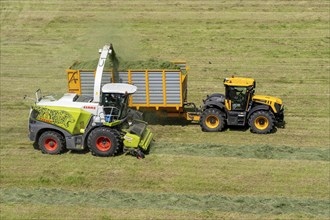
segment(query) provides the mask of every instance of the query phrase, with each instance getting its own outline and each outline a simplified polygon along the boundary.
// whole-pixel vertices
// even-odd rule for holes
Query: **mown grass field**
[[[330,4],[329,0],[302,1],[298,0],[278,1],[274,0],[224,1],[213,0],[153,1],[149,0],[121,1],[26,0],[16,1],[2,0],[1,5],[1,143],[0,152],[1,166],[0,199],[1,219],[330,219],[330,176],[329,65],[330,53],[329,10]],[[189,100],[199,104],[208,93],[224,92],[222,79],[232,75],[256,78],[257,84],[257,94],[273,95],[282,98],[286,107],[285,116],[287,127],[269,135],[256,135],[247,130],[229,129],[220,133],[203,133],[198,125],[150,125],[156,140],[149,155],[142,161],[128,156],[105,158],[94,157],[89,153],[68,153],[56,156],[44,155],[34,149],[28,138],[27,122],[30,102],[22,99],[25,94],[33,97],[36,89],[41,88],[44,94],[59,96],[67,91],[66,69],[77,60],[95,60],[98,56],[98,49],[108,42],[112,42],[118,55],[127,60],[147,60],[151,58],[163,60],[185,60],[190,67],[189,84]]]

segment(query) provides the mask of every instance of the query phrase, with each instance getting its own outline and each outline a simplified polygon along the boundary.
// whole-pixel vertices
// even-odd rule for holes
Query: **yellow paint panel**
[[[166,108],[167,105],[166,100],[166,74],[164,69],[162,72],[162,79],[163,93],[163,104]]]
[[[225,101],[225,105],[228,111],[229,110],[230,112],[231,108],[231,100],[226,99]]]
[[[230,78],[226,78],[224,81],[224,85],[233,86],[254,86],[255,80],[251,78],[232,77]]]
[[[260,95],[256,95],[254,96],[253,96],[252,100],[259,103],[269,105],[276,114],[277,112],[277,111],[275,107],[275,103],[282,105],[283,103],[281,99],[276,97]]]
[[[68,92],[72,93],[81,94],[81,86],[80,75],[80,71],[78,70],[67,70],[68,90]]]
[[[145,76],[146,90],[146,103],[148,107],[150,103],[149,86],[149,77],[148,70],[145,71]]]

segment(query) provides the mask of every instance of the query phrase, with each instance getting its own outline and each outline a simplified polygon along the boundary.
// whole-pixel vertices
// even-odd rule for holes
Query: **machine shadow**
[[[85,148],[84,150],[69,150],[68,153],[71,154],[78,155],[83,154],[87,154],[91,153],[89,149],[87,148],[89,147]]]
[[[245,132],[250,129],[249,128],[248,126],[231,126],[229,127],[227,126],[223,129],[226,131],[232,131],[241,132]]]
[[[147,122],[148,124],[153,125],[172,125],[183,126],[187,126],[194,123],[191,122],[193,121],[190,121],[184,118],[176,117],[168,117],[161,115],[160,115],[153,113],[149,112],[151,113],[144,113],[143,116],[143,120]]]
[[[249,130],[250,130],[251,133],[253,133],[249,126],[243,126],[245,127],[239,126],[234,126],[228,127],[227,125],[224,129],[224,131],[228,131],[241,132],[245,132]],[[269,133],[269,134],[273,134],[277,132],[278,129],[275,126]]]

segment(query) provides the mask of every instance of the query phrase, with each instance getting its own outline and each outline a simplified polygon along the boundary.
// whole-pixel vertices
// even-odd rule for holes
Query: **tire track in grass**
[[[87,206],[103,208],[132,208],[155,209],[169,210],[200,211],[211,210],[215,211],[244,213],[257,214],[273,214],[277,215],[286,214],[295,214],[299,213],[300,216],[311,217],[326,217],[330,215],[330,201],[326,200],[304,199],[295,199],[283,197],[251,197],[241,196],[233,197],[217,195],[203,195],[187,194],[165,193],[158,193],[126,192],[114,190],[92,191],[72,191],[56,189],[31,189],[5,188],[0,190],[1,203],[6,204],[17,204],[68,205]]]
[[[323,161],[330,161],[330,148],[309,148],[282,146],[276,147],[267,145],[259,146],[234,146],[211,144],[187,144],[169,143],[166,145],[156,143],[152,145],[150,152],[153,154],[161,154],[182,155],[199,156],[222,157],[254,158],[259,159],[269,159],[300,160]]]

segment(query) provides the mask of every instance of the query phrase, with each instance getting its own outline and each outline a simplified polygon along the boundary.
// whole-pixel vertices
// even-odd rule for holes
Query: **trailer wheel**
[[[95,129],[89,134],[88,139],[88,146],[90,149],[93,155],[98,156],[106,157],[107,156],[114,156],[118,151],[118,150],[122,148],[122,142],[120,138],[120,135],[118,131],[110,128],[104,127],[100,127]]]
[[[41,151],[46,154],[50,154],[54,155],[55,154],[59,154],[63,152],[65,148],[65,141],[63,136],[57,132],[55,131],[47,131],[43,133],[42,133],[38,141],[38,145]]]
[[[271,132],[274,128],[274,124],[275,118],[272,112],[266,111],[255,111],[251,116],[249,120],[249,125],[251,129],[252,132],[259,134],[266,134]]]
[[[212,132],[220,131],[224,128],[225,122],[224,118],[220,110],[215,108],[210,108],[203,111],[200,118],[200,125],[203,131]]]

